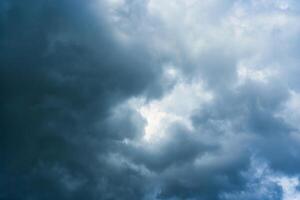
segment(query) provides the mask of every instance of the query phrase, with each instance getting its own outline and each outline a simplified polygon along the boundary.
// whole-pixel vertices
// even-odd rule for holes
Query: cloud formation
[[[118,199],[169,200],[173,199],[224,200],[244,199],[249,200],[290,200],[299,198],[300,139],[299,124],[300,120],[299,55],[299,2],[292,0],[202,1],[192,0],[149,0],[145,1],[131,0],[94,0],[26,1],[4,0],[0,2],[0,120],[0,199],[62,199]]]

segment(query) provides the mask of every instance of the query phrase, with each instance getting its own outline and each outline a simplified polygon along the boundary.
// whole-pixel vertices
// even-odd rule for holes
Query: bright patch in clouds
[[[132,99],[129,104],[135,108],[141,115],[146,121],[144,139],[147,141],[158,141],[164,138],[165,134],[168,134],[168,128],[174,123],[179,123],[185,126],[188,129],[192,131],[193,127],[191,123],[190,118],[194,111],[201,109],[201,105],[213,101],[213,94],[210,92],[205,90],[200,82],[191,82],[183,80],[178,71],[177,71],[172,68],[168,68],[166,71],[166,78],[174,78],[176,77],[178,81],[174,87],[166,94],[160,99],[146,102],[142,99],[136,98]]]
[[[290,96],[288,100],[283,106],[283,108],[279,114],[278,112],[278,116],[283,118],[286,122],[294,126],[295,127],[297,127],[298,131],[300,131],[300,127],[299,123],[300,119],[300,93],[298,93],[294,91],[291,91],[289,92]]]
[[[300,199],[300,192],[297,188],[300,186],[299,183],[299,178],[295,177],[288,177],[285,176],[281,177],[274,177],[273,179],[276,183],[282,187],[283,193],[283,200],[296,200]]]
[[[257,81],[264,83],[266,83],[273,78],[277,78],[275,77],[278,76],[278,72],[275,67],[275,69],[270,67],[271,68],[267,68],[265,67],[261,69],[255,69],[257,68],[241,65],[239,65],[237,70],[239,80],[238,81],[239,84],[243,84],[244,82],[248,80]]]

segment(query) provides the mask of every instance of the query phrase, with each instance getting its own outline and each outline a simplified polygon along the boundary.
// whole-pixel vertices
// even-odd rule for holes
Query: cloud
[[[0,47],[4,50],[1,59],[1,156],[2,160],[1,169],[1,199],[83,199],[109,199],[121,196],[130,199],[140,199],[143,194],[138,173],[128,167],[112,168],[104,156],[118,146],[118,142],[126,138],[134,137],[135,127],[126,118],[135,115],[125,111],[116,117],[111,114],[112,108],[125,99],[133,95],[144,94],[151,98],[152,94],[159,93],[160,88],[154,86],[160,70],[154,65],[154,60],[147,51],[139,47],[131,45],[126,46],[117,43],[104,15],[99,14],[103,8],[99,2],[67,1],[58,1],[52,2],[46,1],[32,2],[5,1],[0,5],[3,10],[1,22]],[[126,182],[131,179],[133,185]]]
[[[0,199],[190,199],[210,200],[259,199],[280,199],[287,200],[298,198],[299,172],[299,91],[298,71],[299,30],[299,3],[293,0],[259,1],[255,0],[235,1],[151,0],[147,1],[127,0],[83,1],[79,0],[45,1],[26,1],[2,0],[0,4],[0,97],[0,155],[2,159],[0,166]]]

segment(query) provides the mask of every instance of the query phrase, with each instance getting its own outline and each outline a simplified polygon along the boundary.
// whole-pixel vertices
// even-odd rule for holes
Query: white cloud
[[[299,185],[299,178],[297,177],[292,177],[283,176],[279,177],[273,177],[272,179],[279,185],[280,185],[283,191],[283,200],[299,200],[300,198],[300,193],[297,189],[297,188]]]
[[[266,83],[273,78],[277,76],[279,76],[278,71],[276,68],[272,67],[266,68],[268,67],[262,67],[261,69],[253,67],[250,67],[241,63],[238,67],[237,69],[238,71],[238,75],[239,81],[238,79],[238,84],[243,84],[245,81],[250,80]]]
[[[299,131],[300,129],[300,93],[294,92],[296,91],[291,90],[290,93],[290,97],[288,100],[283,106],[282,110],[278,113],[277,112],[277,116],[281,117],[288,123],[294,127],[297,127]]]
[[[128,104],[145,119],[144,136],[142,142],[154,143],[163,140],[168,136],[170,127],[177,123],[183,125],[187,130],[195,131],[190,118],[196,110],[200,113],[202,106],[216,98],[220,101],[237,100],[237,109],[241,108],[250,109],[249,113],[245,113],[241,110],[235,113],[234,108],[228,108],[226,112],[241,115],[230,118],[226,115],[216,119],[210,119],[213,127],[203,127],[214,129],[206,131],[212,135],[203,134],[199,140],[206,140],[219,146],[221,150],[213,153],[209,152],[193,161],[195,166],[201,168],[225,165],[242,157],[254,136],[239,132],[244,123],[248,123],[263,132],[264,126],[255,120],[261,116],[242,116],[250,113],[254,115],[264,114],[265,119],[269,117],[268,113],[255,112],[256,103],[251,104],[251,98],[246,95],[240,101],[233,97],[223,99],[222,95],[235,95],[228,92],[234,87],[252,83],[265,84],[266,89],[276,81],[280,81],[288,88],[292,89],[284,74],[290,75],[291,63],[290,46],[300,33],[299,16],[293,12],[294,1],[276,0],[223,1],[211,0],[207,1],[185,0],[150,0],[135,6],[135,9],[140,9],[135,16],[128,9],[129,1],[121,3],[113,3],[117,8],[113,15],[120,20],[115,23],[117,32],[128,41],[140,41],[159,59],[163,57],[162,62],[158,63],[162,69],[164,82],[174,86],[159,99],[155,99],[148,102],[142,97],[136,97],[129,100]],[[299,197],[295,188],[298,184],[295,178],[276,174],[270,169],[259,169],[252,173],[262,179],[260,183],[263,187],[260,193],[273,184],[282,187],[284,194],[284,200],[291,200]],[[300,116],[299,112],[300,108],[300,95],[292,91],[291,98],[279,115],[285,119],[291,125],[299,128]],[[208,82],[212,84],[217,83],[220,87],[206,87]],[[191,80],[186,80],[186,71],[191,72]],[[253,119],[253,123],[242,121],[248,117]],[[225,102],[220,105],[235,107],[232,104]],[[267,99],[272,106],[278,102]],[[300,138],[295,132],[291,137]],[[211,134],[217,130],[219,130],[220,134]],[[234,121],[235,117],[239,119],[238,123]],[[232,80],[233,84],[225,85]],[[261,133],[260,137],[268,137]],[[224,77],[224,81],[217,82]],[[229,56],[230,63],[226,61]],[[254,90],[252,95],[256,95]],[[260,98],[260,93],[256,98]],[[196,132],[201,132],[197,128]]]
[[[179,123],[183,124],[187,128],[191,130],[193,129],[190,119],[190,117],[196,109],[199,109],[203,103],[211,101],[213,97],[212,93],[205,91],[200,83],[192,83],[185,81],[179,81],[172,90],[160,99],[148,102],[144,102],[144,100],[136,98],[131,100],[129,104],[135,108],[141,115],[141,116],[145,118],[146,122],[144,139],[147,141],[158,141],[164,138],[167,133],[167,129],[174,123]],[[168,74],[171,73],[171,77],[178,73],[172,69],[168,69]]]
[[[296,189],[299,185],[299,178],[296,176],[287,176],[276,172],[271,169],[267,163],[262,160],[252,157],[250,167],[247,171],[243,172],[243,176],[248,180],[246,190],[241,191],[232,193],[226,193],[221,195],[222,197],[221,199],[231,200],[242,199],[264,199],[271,200],[275,199],[288,200],[300,200],[300,192]]]

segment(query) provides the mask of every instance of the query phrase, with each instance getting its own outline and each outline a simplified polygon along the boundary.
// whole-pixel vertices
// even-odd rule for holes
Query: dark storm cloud
[[[185,3],[177,0],[172,7],[165,1],[149,1],[151,5],[141,1],[112,1],[110,6],[103,1],[59,0],[24,1],[4,0],[0,2],[0,194],[0,200],[17,199],[143,199],[148,200],[167,199],[228,200],[242,199],[251,200],[267,199],[272,200],[282,199],[285,193],[280,186],[262,175],[255,176],[260,166],[253,165],[253,160],[260,158],[275,172],[288,176],[299,176],[300,163],[298,129],[279,114],[292,95],[290,90],[297,90],[297,71],[294,67],[298,61],[293,53],[291,59],[282,53],[297,49],[294,44],[283,49],[259,46],[266,51],[253,59],[266,65],[274,58],[280,65],[289,64],[288,70],[278,68],[282,76],[259,80],[252,77],[241,78],[238,71],[242,59],[253,61],[233,43],[234,30],[224,28],[220,18],[229,14],[231,10],[240,5],[231,1],[209,1],[200,6],[196,4],[190,7],[191,15],[180,9]],[[192,87],[193,81],[199,81],[204,88],[198,99],[206,89],[214,97],[204,103],[200,102],[193,112],[183,116],[191,127],[181,121],[161,121],[167,128],[152,134],[156,137],[153,141],[144,141],[145,127],[149,122],[141,112],[130,105],[132,98],[143,99],[146,105],[156,98],[158,105],[161,98],[182,82],[184,87]],[[184,105],[191,97],[176,95],[167,100],[171,109],[176,100],[189,111],[189,105]],[[171,81],[165,80],[164,65],[169,61],[176,73],[169,77]],[[160,120],[161,115],[169,113],[153,110],[154,120]],[[238,46],[248,45],[247,34],[245,40],[238,38]],[[198,8],[204,12],[200,17]],[[294,80],[285,80],[291,75]],[[198,19],[202,27],[198,30]],[[158,15],[151,19],[151,14]],[[276,57],[279,51],[282,55]],[[280,34],[276,37],[285,37]],[[116,9],[117,4],[122,5]]]
[[[254,171],[248,173],[248,177],[243,174],[251,169],[251,156],[257,155],[268,161],[271,168],[284,174],[297,175],[298,162],[288,163],[289,160],[299,160],[296,153],[299,149],[296,145],[298,141],[291,141],[290,133],[296,130],[275,114],[289,97],[287,89],[281,82],[260,83],[249,80],[237,88],[229,88],[224,92],[216,95],[214,101],[209,102],[193,115],[193,121],[195,129],[191,132],[178,124],[172,124],[168,137],[151,148],[132,145],[134,150],[124,153],[132,162],[145,167],[158,176],[152,181],[160,186],[159,198],[166,199],[202,199],[206,200],[223,199],[250,199],[255,200],[262,199],[282,199],[282,190],[277,184],[270,182],[266,186],[261,178],[254,179]],[[255,187],[264,187],[264,190],[255,192]],[[132,147],[126,146],[127,150]],[[277,152],[279,147],[281,151]]]
[[[253,166],[253,162],[251,168],[242,175],[247,179],[246,187],[242,190],[231,193],[227,193],[222,195],[222,199],[227,200],[239,200],[237,199],[254,200],[262,199],[271,200],[279,200],[283,198],[283,192],[282,188],[275,183],[271,181],[270,180],[268,176],[268,172],[259,174],[257,173],[257,169],[258,169],[263,171],[267,169],[262,169],[258,166]]]
[[[178,124],[172,124],[171,130],[169,130],[171,134],[166,138],[155,148],[151,149],[151,147],[143,149],[140,149],[139,146],[125,146],[124,152],[127,154],[127,157],[131,158],[134,163],[140,164],[145,166],[151,171],[156,173],[160,173],[169,170],[170,168],[184,166],[191,163],[196,157],[201,155],[208,151],[212,152],[216,151],[218,147],[208,144],[203,143],[198,137],[194,134],[185,129],[182,125]]]
[[[295,175],[299,174],[299,156],[295,152],[299,151],[298,145],[298,141],[292,138],[291,133],[297,132],[297,128],[292,126],[284,121],[284,119],[276,115],[286,101],[289,97],[288,90],[280,81],[276,79],[270,83],[258,84],[252,81],[246,83],[236,91],[226,93],[226,97],[223,93],[220,99],[197,114],[193,118],[195,126],[198,126],[201,131],[212,131],[214,133],[220,133],[220,131],[217,127],[219,121],[231,123],[233,129],[230,131],[248,135],[255,138],[250,146],[250,149],[268,161],[272,169],[280,171],[290,175]],[[292,160],[295,161],[291,164],[288,160]]]
[[[99,2],[91,1],[1,1],[1,29],[0,33],[1,89],[1,131],[0,199],[119,199],[120,195],[124,199],[140,199],[143,194],[143,188],[142,179],[139,174],[125,166],[119,169],[114,169],[102,158],[117,142],[127,138],[135,137],[126,119],[126,113],[114,120],[114,126],[121,128],[123,132],[107,128],[110,122],[106,120],[112,107],[128,97],[142,93],[147,94],[147,87],[156,88],[150,85],[155,81],[158,68],[145,50],[134,47],[118,46],[113,37],[112,32],[105,21],[104,10]]]

